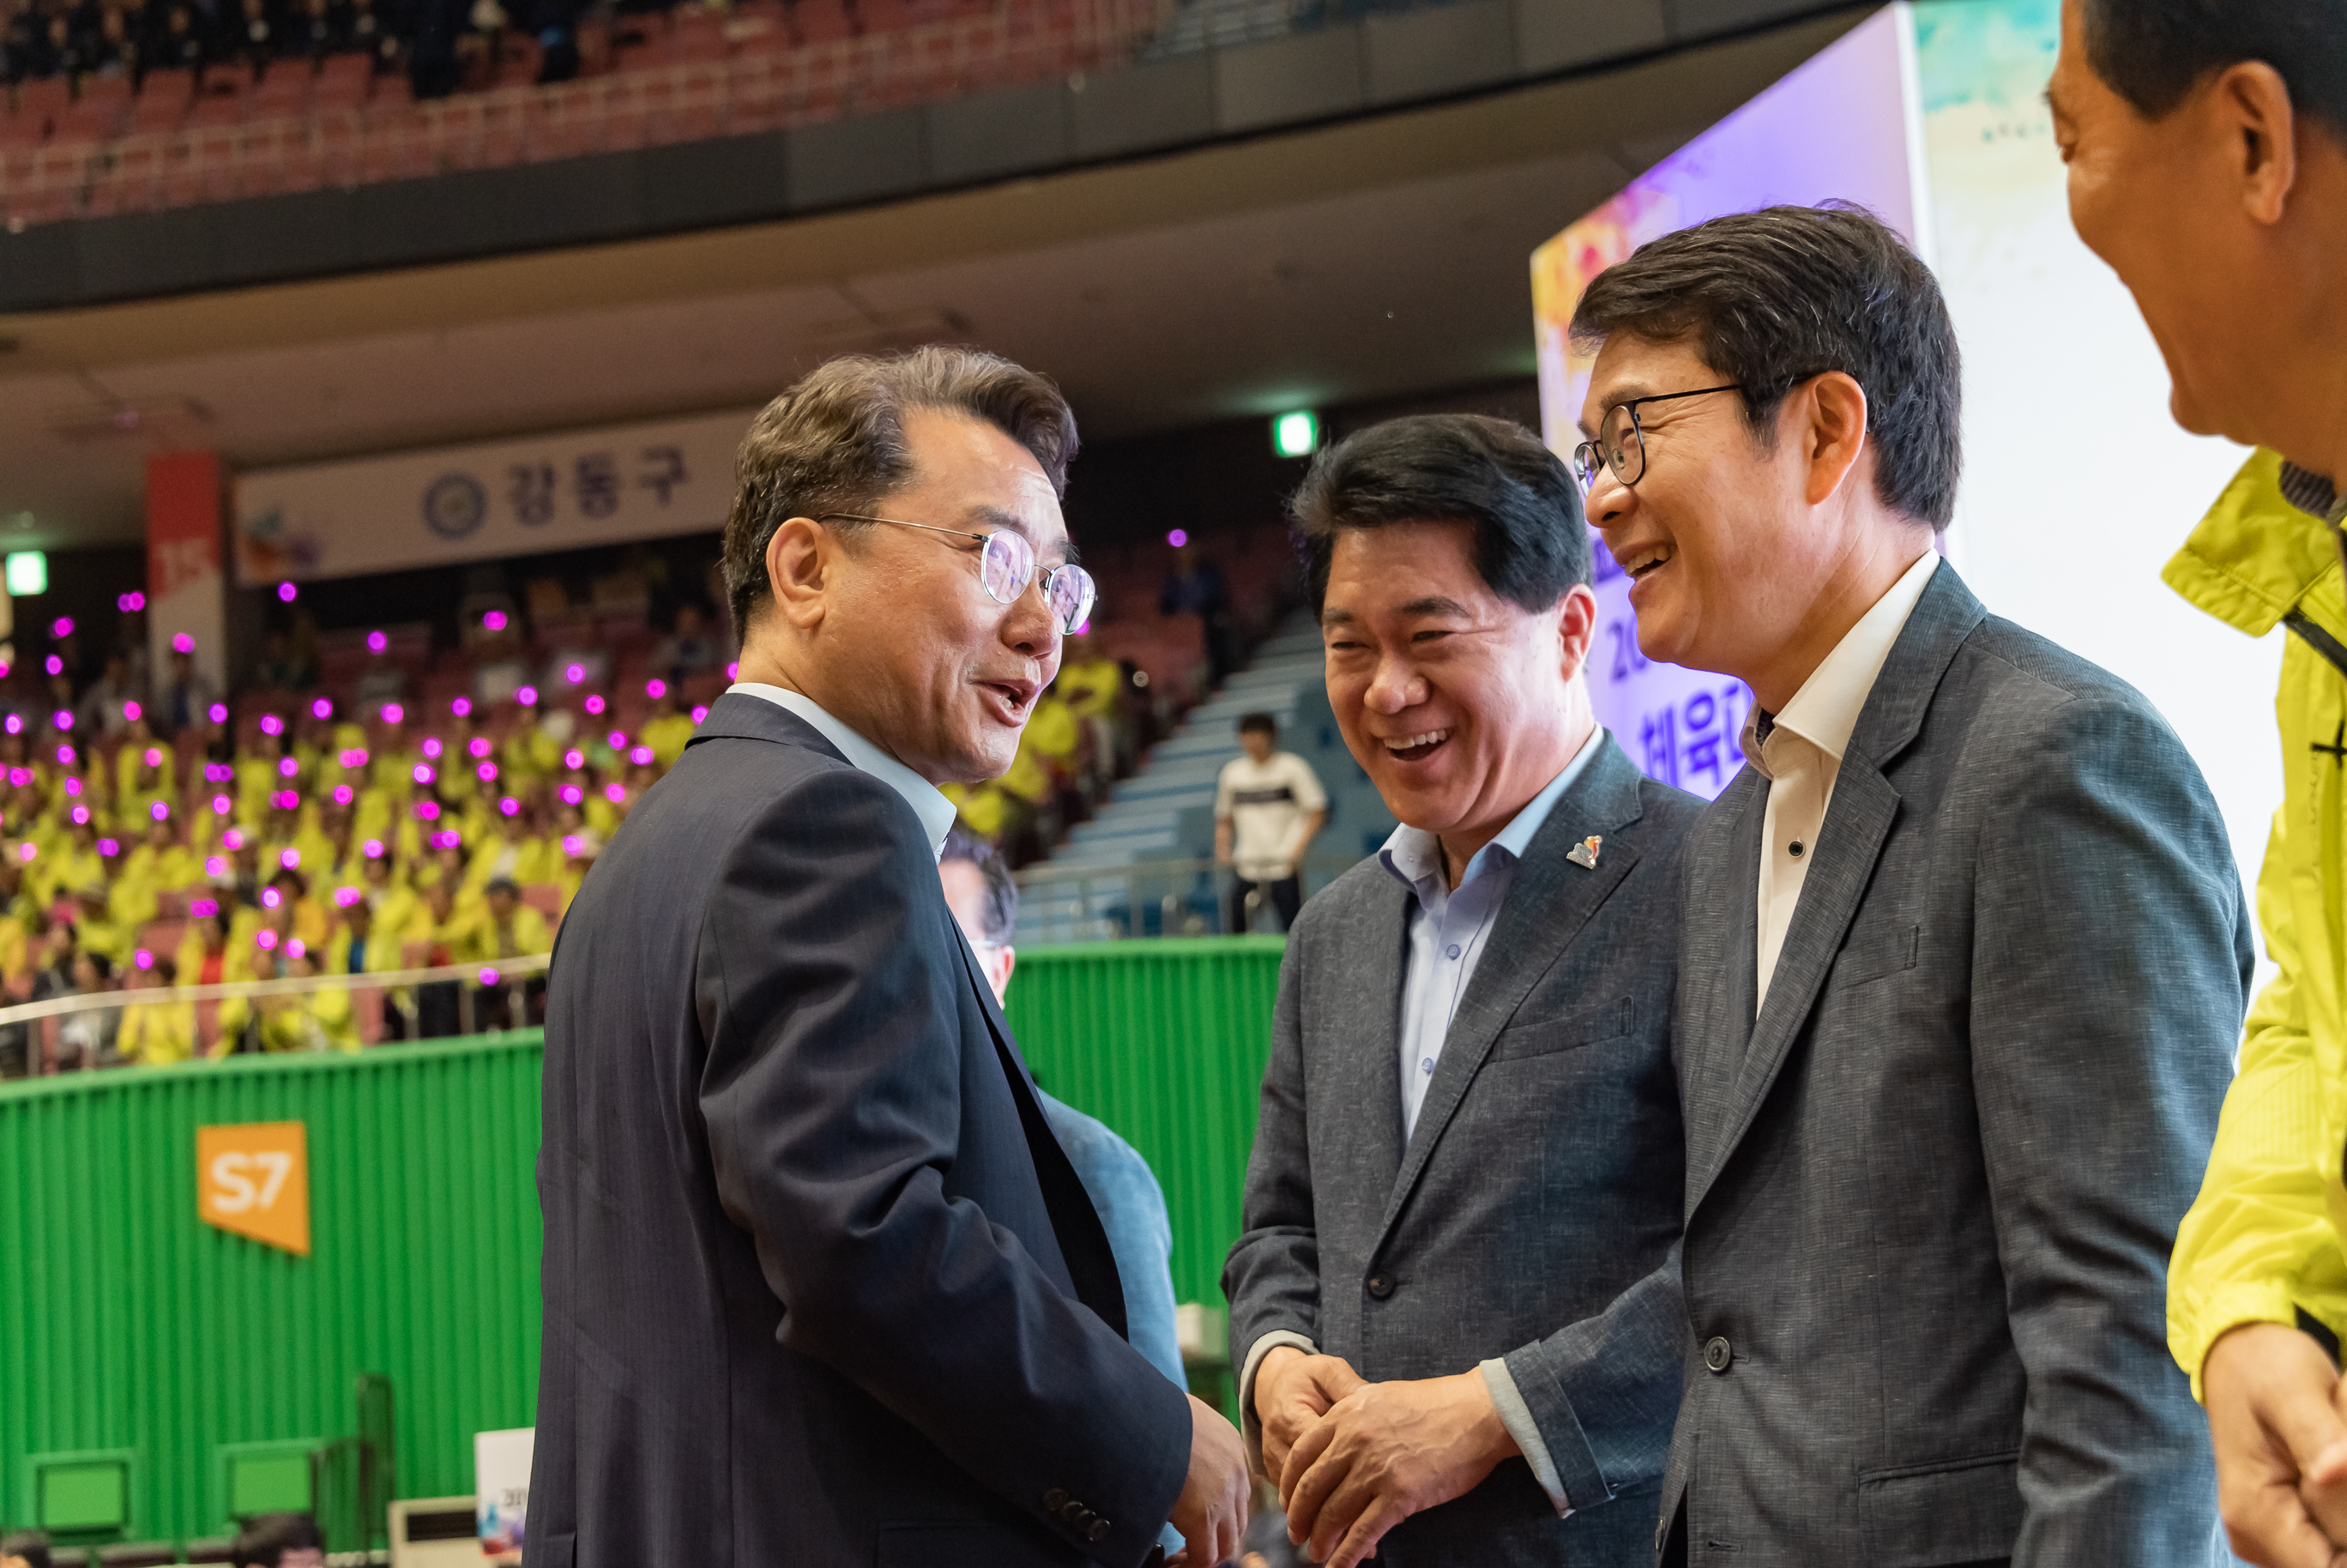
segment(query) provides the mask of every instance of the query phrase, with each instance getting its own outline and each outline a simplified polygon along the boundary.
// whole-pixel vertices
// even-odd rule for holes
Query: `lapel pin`
[[[1598,862],[1598,856],[1602,841],[1601,836],[1592,835],[1568,852],[1567,859],[1573,864],[1588,869],[1594,869]]]

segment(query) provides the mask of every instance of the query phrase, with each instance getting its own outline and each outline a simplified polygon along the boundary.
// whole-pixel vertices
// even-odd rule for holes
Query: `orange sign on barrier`
[[[309,1255],[311,1244],[305,1125],[299,1121],[200,1127],[196,1132],[200,1218],[216,1227],[302,1255]]]

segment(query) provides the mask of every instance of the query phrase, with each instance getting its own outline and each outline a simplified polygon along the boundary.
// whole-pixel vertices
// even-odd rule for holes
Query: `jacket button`
[[[1086,1532],[1088,1540],[1095,1543],[1103,1540],[1111,1532],[1112,1527],[1111,1522],[1103,1519],[1094,1518]]]
[[[1068,1494],[1064,1489],[1055,1487],[1048,1491],[1043,1496],[1042,1504],[1045,1512],[1057,1515],[1068,1501]]]
[[[1394,1288],[1393,1283],[1387,1276],[1372,1276],[1368,1279],[1366,1288],[1372,1297],[1382,1300],[1390,1296]]]
[[[1706,1368],[1715,1374],[1725,1373],[1729,1368],[1733,1359],[1733,1351],[1728,1340],[1721,1337],[1714,1337],[1705,1345],[1704,1358]]]
[[[1064,1522],[1071,1525],[1079,1525],[1081,1521],[1088,1516],[1089,1511],[1079,1501],[1071,1500],[1059,1510],[1060,1515]]]

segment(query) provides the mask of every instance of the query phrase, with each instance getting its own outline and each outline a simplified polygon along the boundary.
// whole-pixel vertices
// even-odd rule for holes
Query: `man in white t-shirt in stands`
[[[1217,863],[1235,866],[1236,875],[1230,897],[1228,929],[1235,934],[1249,929],[1250,900],[1259,894],[1276,909],[1282,932],[1291,926],[1302,903],[1301,867],[1307,847],[1327,820],[1327,795],[1311,766],[1301,757],[1276,750],[1277,725],[1271,714],[1255,712],[1240,718],[1238,731],[1244,754],[1226,764],[1219,776],[1215,809],[1215,856]]]

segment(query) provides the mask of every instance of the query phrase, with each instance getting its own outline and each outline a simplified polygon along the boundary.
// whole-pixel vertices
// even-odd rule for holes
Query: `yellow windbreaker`
[[[2178,1236],[2168,1278],[2169,1347],[2201,1396],[2200,1370],[2212,1343],[2228,1328],[2251,1321],[2295,1322],[2301,1309],[2347,1339],[2347,1187],[2342,1187],[2342,1150],[2347,1150],[2347,1016],[2342,1010],[2342,962],[2347,962],[2347,677],[2333,659],[2347,660],[2347,603],[2339,543],[2332,528],[2283,499],[2278,456],[2260,451],[2240,472],[2162,575],[2188,601],[2250,635],[2262,636],[2291,617],[2277,704],[2286,786],[2257,887],[2258,917],[2278,975],[2254,1001],[2204,1184]]]

